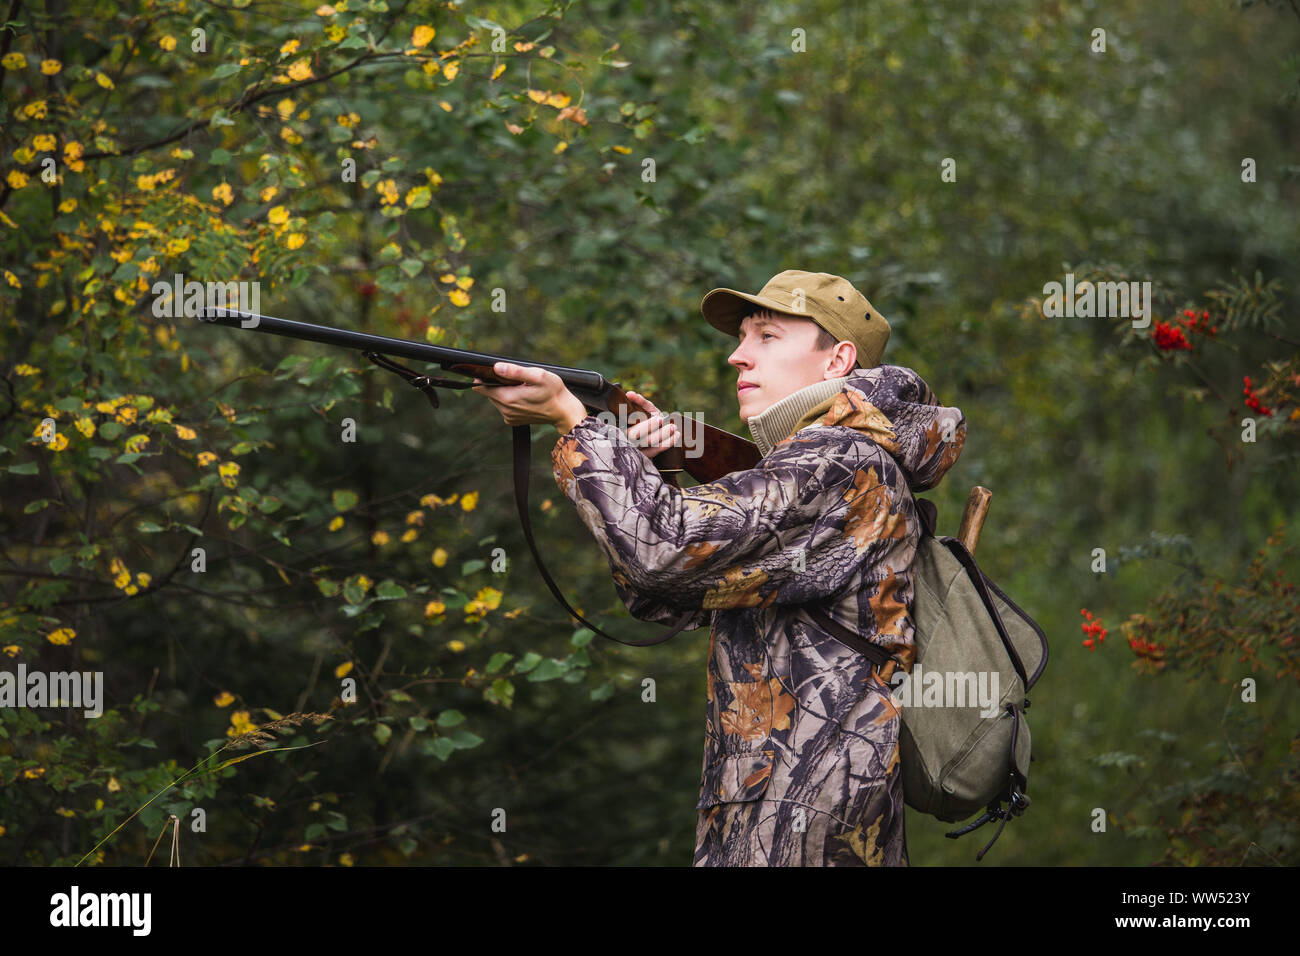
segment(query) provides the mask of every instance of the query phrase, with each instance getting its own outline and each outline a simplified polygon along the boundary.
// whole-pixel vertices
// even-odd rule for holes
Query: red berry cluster
[[[1164,645],[1153,642],[1148,642],[1141,638],[1130,638],[1130,647],[1137,656],[1147,658],[1158,661],[1163,659]]]
[[[1177,321],[1189,332],[1204,334],[1214,338],[1217,334],[1217,326],[1210,326],[1210,313],[1204,310],[1198,318],[1194,310],[1187,309],[1183,313],[1183,318]]]
[[[1162,321],[1156,320],[1153,337],[1158,348],[1165,351],[1184,349],[1191,351],[1192,347],[1182,330]]]
[[[1094,622],[1092,614],[1084,607],[1080,613],[1090,622],[1081,626],[1083,632],[1090,636],[1081,643],[1091,651],[1097,650],[1094,641],[1098,644],[1104,641],[1107,631],[1102,625],[1099,619]]]
[[[1252,409],[1260,413],[1271,417],[1273,414],[1273,410],[1263,405],[1259,400],[1252,387],[1251,378],[1245,375],[1244,380],[1243,394],[1245,397],[1245,404]]]

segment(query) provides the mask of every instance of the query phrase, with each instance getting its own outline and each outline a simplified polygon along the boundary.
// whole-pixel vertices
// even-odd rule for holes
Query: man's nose
[[[728,359],[728,363],[737,367],[747,367],[753,364],[744,352],[743,346],[738,346]]]

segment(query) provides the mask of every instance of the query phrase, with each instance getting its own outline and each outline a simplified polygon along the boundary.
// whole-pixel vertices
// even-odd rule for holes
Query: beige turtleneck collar
[[[815,421],[818,417],[828,411],[835,398],[842,390],[849,376],[825,380],[805,387],[776,402],[761,413],[748,419],[748,425],[762,456],[766,456],[776,444]]]

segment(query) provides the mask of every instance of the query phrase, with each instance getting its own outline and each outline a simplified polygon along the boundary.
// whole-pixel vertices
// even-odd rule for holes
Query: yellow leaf
[[[159,39],[159,46],[164,50],[169,52],[175,50],[177,42],[174,36],[170,35],[165,35]]]
[[[29,768],[24,771],[24,775],[26,779],[37,779],[43,775],[46,768],[40,767],[38,768]]]
[[[464,495],[461,500],[461,508],[466,511],[471,511],[475,509],[479,496],[479,492],[475,491]]]
[[[418,537],[418,531],[412,527],[406,531],[401,537],[401,541],[404,543],[409,543]]]
[[[506,64],[502,63],[496,66],[493,71],[490,78],[494,80],[500,76],[506,70]]]
[[[103,88],[111,90],[115,87],[112,81],[108,76],[101,72],[98,72],[95,77],[96,83]]]
[[[343,527],[344,521],[343,516],[336,516],[329,524],[328,529],[331,533],[337,531]]]
[[[286,246],[291,250],[295,250],[300,248],[306,243],[306,235],[302,233],[290,233],[286,239]]]
[[[419,48],[425,47],[433,40],[436,35],[436,31],[434,27],[427,25],[420,25],[415,27],[412,33],[411,42],[412,46]]]
[[[458,62],[453,60],[447,63],[443,67],[443,71],[445,78],[449,81],[454,80],[459,71],[459,66]]]
[[[58,207],[58,211],[65,214],[74,211],[77,207],[78,202],[76,198],[69,198],[62,201]]]
[[[50,152],[56,150],[57,142],[54,136],[49,134],[39,134],[33,137],[33,148],[38,151],[43,152]]]
[[[60,72],[62,68],[62,62],[56,59],[43,59],[40,65],[41,73],[45,75],[54,75]]]
[[[109,792],[118,792],[121,790],[121,786],[115,777],[111,777],[107,783],[106,787]]]
[[[427,603],[425,609],[425,615],[427,619],[444,613],[446,609],[444,602],[434,600]]]
[[[624,155],[629,154],[632,152],[631,148],[625,146],[617,145],[613,146],[614,151]]]
[[[527,90],[527,94],[532,101],[539,103],[544,103],[547,98],[547,93],[543,91],[530,89]]]
[[[461,289],[457,288],[449,293],[448,299],[455,305],[459,307],[464,307],[468,305],[470,301],[470,297]]]
[[[300,41],[295,38],[284,43],[280,48],[280,54],[283,56],[288,56],[294,54],[299,49]]]
[[[213,188],[211,192],[213,199],[221,201],[225,205],[230,206],[233,202],[233,192],[231,186],[224,182],[218,186]]]
[[[178,438],[182,440],[194,440],[197,436],[196,432],[188,427],[177,424],[172,424]]]
[[[315,15],[322,17],[330,17],[336,15],[336,8],[331,5],[326,4],[316,8]]]
[[[303,58],[291,65],[287,71],[290,78],[295,81],[303,81],[312,77],[313,73],[307,58]]]
[[[267,187],[262,190],[259,196],[261,202],[268,202],[276,196],[279,191],[278,187],[273,185]]]
[[[200,467],[205,467],[216,461],[218,456],[211,452],[206,451],[199,453],[197,460]]]
[[[449,102],[444,100],[439,101],[439,105],[444,111],[449,112],[453,111],[453,106]]]
[[[448,559],[448,552],[444,549],[440,547],[433,552],[431,559],[433,565],[437,567],[444,567]]]
[[[371,539],[373,545],[382,546],[388,544],[390,540],[389,534],[384,531],[381,530],[373,532]]]
[[[7,54],[0,60],[0,64],[6,69],[13,70],[25,69],[26,65],[26,58],[21,52],[12,52]]]
[[[354,865],[354,859],[350,853],[344,853],[339,856],[338,861],[341,866],[350,867]],[[0,835],[2,835],[2,828],[0,828]]]
[[[342,678],[349,674],[353,668],[353,661],[346,661],[337,666],[334,672],[336,678]]]
[[[75,638],[76,634],[75,630],[68,628],[60,628],[47,635],[47,640],[51,643],[57,645],[67,645]]]
[[[446,647],[455,653],[459,653],[465,650],[466,646],[461,640],[451,640],[446,643]]]
[[[268,221],[272,224],[277,226],[282,225],[291,217],[288,210],[284,205],[278,205],[269,210],[268,215]]]
[[[217,707],[222,708],[230,705],[236,699],[234,695],[224,690],[214,697],[214,702]]]

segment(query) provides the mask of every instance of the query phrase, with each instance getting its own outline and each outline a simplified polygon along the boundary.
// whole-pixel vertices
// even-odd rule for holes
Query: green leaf
[[[331,597],[337,596],[341,588],[337,582],[322,578],[318,578],[315,583],[320,591],[324,596]]]
[[[438,717],[436,722],[438,727],[450,727],[455,726],[461,723],[465,720],[465,716],[457,710],[453,709],[449,709],[441,712]]]
[[[158,533],[164,530],[162,526],[150,521],[143,521],[137,524],[137,530],[143,533]]]
[[[240,72],[242,68],[238,61],[224,63],[217,67],[212,74],[213,79],[222,79]]]
[[[587,628],[583,627],[574,632],[571,638],[571,644],[576,647],[582,647],[590,643],[596,633]]]
[[[353,491],[340,489],[333,492],[332,498],[333,506],[337,512],[346,512],[355,506],[359,500],[359,496]]]
[[[351,35],[338,44],[338,49],[362,49],[366,47],[366,42],[360,35]]]
[[[511,708],[515,692],[514,684],[506,678],[499,678],[494,680],[490,688],[485,690],[485,696],[490,691],[488,699],[498,701],[504,705],[507,709]]]
[[[99,435],[106,440],[113,440],[119,437],[123,433],[125,429],[124,425],[115,421],[109,421],[100,424],[98,428]]]
[[[378,600],[390,600],[403,598],[407,596],[407,592],[402,586],[391,580],[385,580],[378,585],[375,592],[375,598]]]
[[[388,725],[383,723],[379,723],[374,726],[373,735],[380,745],[386,745],[391,737],[392,733],[392,728]]]
[[[612,682],[607,681],[603,684],[591,691],[590,698],[594,701],[602,701],[607,700],[613,695],[614,689]]]
[[[20,475],[33,475],[38,473],[39,469],[37,463],[33,462],[27,462],[21,464],[8,466],[8,472]]]
[[[450,737],[444,739],[450,739],[454,747],[458,749],[471,749],[483,743],[485,739],[467,730],[461,729],[454,732]]]
[[[419,733],[425,730],[430,726],[428,720],[420,716],[411,716],[408,721],[411,728]]]
[[[463,563],[461,569],[461,576],[467,576],[480,570],[486,566],[486,562],[480,559],[471,559]]]
[[[455,744],[449,739],[445,737],[438,737],[431,742],[430,748],[434,756],[445,762],[451,754],[456,748]]]
[[[554,659],[547,658],[528,674],[528,680],[534,682],[541,682],[551,680],[561,676],[565,673],[566,668]]]
[[[414,278],[423,270],[424,266],[420,260],[407,258],[400,263],[399,268],[410,277]]]
[[[534,652],[530,651],[524,655],[516,665],[515,669],[516,673],[522,674],[530,671],[538,665],[543,660],[542,656]]]
[[[231,154],[223,148],[216,148],[211,152],[208,162],[213,165],[224,165],[230,162],[232,158]]]
[[[48,565],[51,571],[56,574],[60,574],[72,565],[73,558],[71,555],[59,555],[49,560]]]
[[[48,506],[50,503],[49,499],[38,499],[27,504],[24,509],[24,514],[31,514],[41,510]]]
[[[511,660],[514,655],[504,652],[496,652],[489,660],[485,669],[485,673],[492,673],[498,670]]]

